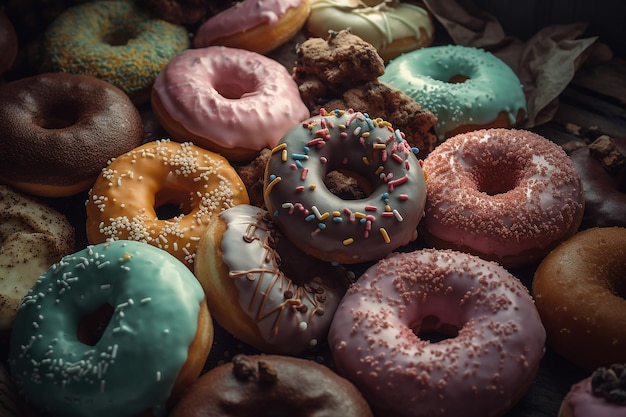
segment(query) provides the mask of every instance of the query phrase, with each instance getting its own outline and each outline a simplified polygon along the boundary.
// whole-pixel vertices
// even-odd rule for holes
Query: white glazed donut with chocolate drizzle
[[[195,273],[205,291],[211,313],[222,327],[239,339],[265,352],[289,354],[297,354],[325,339],[335,310],[347,288],[350,273],[341,267],[322,262],[301,252],[279,234],[266,211],[254,206],[242,204],[223,211],[207,229],[199,242],[196,256]]]

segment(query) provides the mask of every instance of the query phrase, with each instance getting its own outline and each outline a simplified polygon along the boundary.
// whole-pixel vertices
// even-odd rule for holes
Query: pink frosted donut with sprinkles
[[[499,265],[472,255],[449,250],[425,249],[408,253],[397,253],[370,267],[347,292],[334,315],[328,338],[333,358],[339,373],[358,387],[377,415],[403,417],[428,416],[447,417],[501,417],[526,393],[534,379],[544,353],[546,334],[533,301],[526,287],[516,278]]]
[[[525,130],[500,128],[479,130],[458,135],[445,141],[424,159],[424,169],[428,172],[426,214],[419,226],[421,235],[428,244],[439,249],[447,248],[474,254],[488,260],[496,261],[507,268],[523,267],[540,261],[561,242],[569,238],[578,230],[584,211],[584,194],[579,175],[569,157],[561,147],[540,135]]]
[[[310,118],[288,131],[273,150],[265,172],[264,198],[266,206],[283,233],[291,242],[305,252],[325,261],[350,264],[381,259],[398,248],[417,238],[417,226],[423,217],[426,195],[425,175],[416,154],[420,151],[408,145],[402,132],[394,128],[389,122],[351,110],[336,110],[328,112],[322,108],[319,115]],[[325,178],[331,171],[339,171],[358,180],[367,197],[361,199],[347,200],[333,194],[325,184]]]

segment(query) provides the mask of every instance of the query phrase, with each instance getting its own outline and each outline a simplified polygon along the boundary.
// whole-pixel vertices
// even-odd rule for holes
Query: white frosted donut
[[[335,313],[329,335],[329,343],[338,372],[357,386],[378,414],[402,417],[428,416],[481,417],[502,415],[523,396],[532,382],[544,352],[545,332],[529,292],[518,280],[499,265],[465,253],[427,249],[408,253],[399,253],[382,260],[367,270],[347,292]],[[421,335],[429,329],[453,336],[444,340],[432,342]]]
[[[402,54],[413,50],[431,45],[434,37],[434,24],[431,16],[427,10],[414,4],[407,2],[380,0],[317,0],[312,3],[311,12],[305,25],[306,29],[315,36],[324,38],[328,36],[329,31],[339,31],[343,29],[349,29],[351,33],[358,36],[375,48],[383,60],[388,61]]]

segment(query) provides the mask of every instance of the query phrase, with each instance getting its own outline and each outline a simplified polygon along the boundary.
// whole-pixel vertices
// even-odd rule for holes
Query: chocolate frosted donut
[[[0,181],[26,192],[41,196],[69,196],[89,188],[108,161],[140,145],[142,141],[143,127],[140,115],[127,95],[113,85],[90,76],[59,73],[44,73],[36,76],[24,78],[0,86],[0,148]]]
[[[236,355],[232,362],[217,367],[204,374],[186,393],[173,410],[169,417],[234,416],[281,416],[296,415],[304,417],[324,416],[329,417],[372,417],[372,413],[366,401],[352,384],[326,367],[310,360],[293,357],[274,355],[249,356]]]
[[[329,112],[322,110],[319,115],[308,119],[291,129],[272,150],[272,155],[266,167],[264,193],[267,210],[286,238],[306,253],[328,262],[357,263],[381,259],[400,247],[409,243],[417,237],[416,227],[423,217],[426,194],[425,174],[415,154],[418,150],[410,147],[400,129],[394,129],[390,122],[348,109]],[[366,199],[346,200],[332,193],[323,180],[331,171],[340,171],[358,180],[368,192]]]
[[[576,169],[580,176],[583,186],[585,198],[585,208],[581,228],[616,226],[626,227],[626,138],[610,138],[606,136],[602,136],[590,145],[575,150],[570,156]]]

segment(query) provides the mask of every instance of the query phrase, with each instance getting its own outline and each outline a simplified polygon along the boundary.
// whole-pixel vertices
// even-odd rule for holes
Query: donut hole
[[[83,316],[80,320],[77,333],[78,340],[83,343],[90,346],[95,346],[101,338],[113,315],[114,309],[110,304],[106,303],[95,310]]]
[[[103,36],[103,42],[113,47],[122,46],[127,45],[129,41],[135,37],[135,36],[131,28],[122,26],[115,28]]]
[[[463,83],[469,79],[470,77],[467,76],[462,74],[456,74],[446,81],[451,84],[459,84]]]
[[[506,166],[484,167],[477,167],[473,174],[474,180],[479,191],[491,196],[507,193],[517,187],[518,183],[518,168],[507,163]],[[502,173],[507,173],[507,175],[503,175]]]
[[[323,180],[325,185],[331,193],[344,200],[353,200],[364,199],[370,196],[373,191],[373,186],[364,176],[352,171],[338,169],[327,172]]]
[[[432,343],[436,343],[457,337],[460,329],[456,325],[442,322],[438,317],[431,315],[424,317],[422,322],[412,327],[413,333],[421,340],[428,341]]]
[[[360,2],[361,3],[364,4],[369,7],[374,7],[383,4],[387,2],[386,0],[363,0],[361,1],[357,0],[353,0],[352,2],[354,6],[358,6]]]
[[[242,98],[246,93],[252,93],[255,89],[255,85],[250,83],[249,85],[242,82],[235,83],[222,79],[216,81],[213,87],[221,96],[227,99],[237,100]]]
[[[617,296],[625,300],[626,300],[626,282],[618,282],[615,287],[616,293]]]
[[[155,200],[154,210],[156,215],[159,220],[168,220],[182,215],[186,215],[190,213],[192,209],[192,205],[189,201],[189,193],[181,191],[165,189],[157,193]]]
[[[44,129],[50,130],[67,128],[76,124],[80,117],[80,113],[77,107],[70,104],[64,106],[61,108],[57,107],[46,109],[37,121],[37,125]]]
[[[623,274],[618,277],[617,277],[612,281],[614,282],[613,287],[613,292],[616,296],[625,300],[626,300],[626,279],[623,278]],[[622,268],[623,272],[624,268]]]

